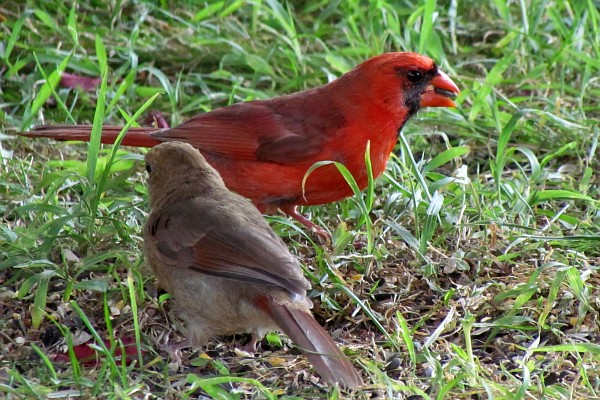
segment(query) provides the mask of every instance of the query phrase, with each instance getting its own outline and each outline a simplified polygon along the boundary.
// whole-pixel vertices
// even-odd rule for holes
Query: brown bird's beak
[[[456,85],[443,71],[438,70],[438,74],[430,80],[430,84],[426,90],[421,96],[420,107],[457,107],[453,100],[460,92],[459,88]]]

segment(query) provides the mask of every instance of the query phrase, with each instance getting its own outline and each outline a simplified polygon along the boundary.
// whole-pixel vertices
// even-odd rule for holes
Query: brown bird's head
[[[202,196],[205,192],[218,188],[225,188],[224,182],[216,170],[210,166],[197,149],[184,142],[166,142],[152,148],[145,156],[146,169],[149,174],[149,192],[151,208],[170,204],[174,200],[180,200]]]
[[[389,52],[372,58],[362,63],[346,75],[356,74],[362,76],[363,87],[367,87],[365,95],[370,97],[382,107],[392,112],[408,111],[408,117],[414,114],[422,107],[455,107],[454,99],[460,92],[459,88],[444,72],[440,70],[432,59],[416,53],[404,52]],[[364,85],[365,81],[370,84]]]

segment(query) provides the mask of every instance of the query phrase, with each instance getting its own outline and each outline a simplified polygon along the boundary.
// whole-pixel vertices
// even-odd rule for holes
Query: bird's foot
[[[252,354],[256,353],[259,343],[261,339],[256,336],[257,335],[252,335],[250,342],[249,342],[241,348],[241,350],[246,352]]]
[[[157,128],[163,129],[168,128],[169,128],[169,125],[160,111],[151,111],[148,115],[146,119],[146,122]]]
[[[295,219],[307,228],[308,228],[310,232],[316,234],[318,240],[321,245],[325,246],[331,244],[331,235],[322,227],[314,223],[304,216],[297,211],[297,206],[293,205],[279,207],[287,215]]]
[[[181,351],[182,349],[190,347],[191,345],[190,341],[187,339],[179,342],[173,343],[168,342],[161,346],[162,350],[169,354],[171,361],[169,364],[169,369],[177,371],[183,364],[181,357]]]

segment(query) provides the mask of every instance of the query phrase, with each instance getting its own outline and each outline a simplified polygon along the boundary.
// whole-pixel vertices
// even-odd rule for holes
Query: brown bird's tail
[[[61,141],[89,141],[92,127],[91,125],[42,125],[34,128],[33,131],[17,133],[20,135],[28,137],[41,138],[41,137],[50,138]],[[149,127],[132,127],[127,131],[120,145],[139,147],[152,147],[163,142],[155,139],[150,134],[160,129]],[[123,127],[107,125],[103,127],[101,138],[101,143],[108,144],[113,144]]]
[[[278,325],[302,351],[324,380],[331,384],[337,383],[346,388],[355,388],[363,385],[362,379],[350,361],[341,351],[329,335],[309,313],[270,301],[259,305],[268,307],[267,311]]]

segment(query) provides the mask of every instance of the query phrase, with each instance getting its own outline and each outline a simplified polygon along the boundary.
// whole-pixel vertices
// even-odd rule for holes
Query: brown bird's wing
[[[300,118],[296,121],[275,111],[281,102],[267,101],[256,101],[236,104],[196,116],[176,127],[154,132],[152,136],[161,140],[174,140],[185,141],[205,152],[224,157],[239,160],[274,162],[285,164],[291,164],[306,161],[306,158],[321,152],[327,136],[322,134],[323,126],[318,126],[316,130],[308,130]]]
[[[303,276],[299,263],[261,217],[253,221],[248,218],[252,213],[234,213],[230,211],[239,204],[225,204],[221,201],[205,198],[197,198],[178,202],[155,214],[148,223],[146,240],[151,240],[155,242],[158,257],[165,263],[174,267],[183,267],[190,268],[209,275],[263,285],[283,287],[290,292],[304,296],[306,291],[310,286]],[[246,199],[227,198],[227,200],[234,200],[246,202]],[[247,207],[254,207],[247,202]]]

